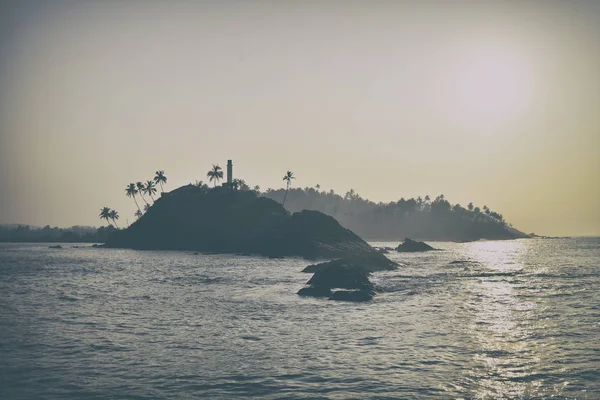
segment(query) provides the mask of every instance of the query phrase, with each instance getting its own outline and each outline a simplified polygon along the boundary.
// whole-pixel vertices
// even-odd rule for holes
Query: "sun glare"
[[[531,101],[532,91],[532,78],[526,58],[513,49],[492,48],[470,49],[460,58],[453,72],[454,80],[455,106],[459,108],[460,114],[469,120],[483,120],[489,122],[500,122],[514,118],[526,110]]]

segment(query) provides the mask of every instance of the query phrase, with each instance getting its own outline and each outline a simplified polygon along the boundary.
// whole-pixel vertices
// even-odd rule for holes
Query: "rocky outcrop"
[[[426,251],[437,250],[423,242],[416,241],[406,238],[404,242],[395,249],[399,252],[421,252]]]
[[[317,211],[303,211],[291,214],[278,203],[270,199],[259,197],[252,191],[233,191],[226,188],[204,189],[189,185],[165,194],[156,201],[140,219],[126,229],[113,233],[106,241],[106,247],[164,250],[188,250],[206,253],[256,254],[270,257],[299,256],[309,259],[342,257],[358,255],[375,254],[375,250],[353,232],[344,228],[333,218]]]
[[[307,283],[308,287],[302,289],[297,293],[302,296],[327,297],[332,300],[351,301],[359,302],[371,300],[377,291],[369,279],[370,274],[375,271],[396,269],[397,264],[389,260],[379,253],[373,253],[375,254],[343,258],[306,267],[303,272],[314,272],[314,274]],[[335,289],[345,289],[343,290],[333,290]]]

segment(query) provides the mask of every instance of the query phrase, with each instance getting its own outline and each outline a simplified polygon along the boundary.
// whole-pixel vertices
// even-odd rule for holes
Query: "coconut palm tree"
[[[284,205],[286,200],[289,189],[291,185],[291,180],[296,178],[293,176],[293,172],[292,172],[288,170],[285,175],[284,174],[283,180],[286,181],[286,190],[284,198],[282,205]]]
[[[416,202],[419,208],[421,209],[423,204],[423,198],[422,200],[421,196],[418,196],[416,200]]]
[[[223,174],[222,169],[218,164],[216,165],[213,164],[212,169],[207,173],[207,177],[208,177],[210,182],[214,181],[214,185],[216,188],[216,183],[221,179],[223,178]]]
[[[158,185],[160,185],[161,191],[162,194],[163,192],[163,183],[165,184],[167,183],[167,179],[165,175],[163,170],[159,170],[161,171],[156,171],[154,179],[154,182]]]
[[[126,188],[126,194],[128,197],[132,197],[138,209],[139,211],[140,209],[140,208],[135,197],[138,193],[138,189],[137,189],[135,184],[134,183],[130,183]]]
[[[106,219],[110,227],[110,221],[108,220],[112,217],[110,217],[111,209],[107,207],[103,207],[100,212],[99,217],[102,219]]]
[[[112,219],[115,226],[118,230],[118,224],[117,226],[116,220],[119,219],[119,216],[117,211],[115,210],[110,210],[109,214],[109,218]]]
[[[467,207],[467,209],[471,212],[473,211],[474,207],[473,203],[471,202],[470,202]]]
[[[154,203],[154,201],[155,201],[152,195],[156,193],[158,191],[157,190],[153,181],[152,180],[148,180],[144,187],[144,193],[148,194]]]
[[[145,185],[141,182],[138,181],[136,184],[137,189],[142,199],[145,203],[147,206],[148,204],[148,203],[143,196],[143,194],[145,191]]]
[[[138,209],[135,213],[134,215],[139,219],[143,214],[141,210]]]

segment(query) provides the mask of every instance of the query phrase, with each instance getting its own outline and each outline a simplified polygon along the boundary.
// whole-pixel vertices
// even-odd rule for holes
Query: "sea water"
[[[219,255],[195,255],[191,252],[118,250],[64,245],[64,249],[49,249],[47,244],[0,244],[0,399],[50,399],[321,398],[577,398],[600,399],[600,238],[577,238],[451,243],[430,243],[441,251],[411,254],[391,252],[388,257],[402,264],[396,271],[376,273],[371,280],[384,291],[368,303],[350,303],[300,297],[295,294],[311,276],[300,271],[309,263],[305,260]]]

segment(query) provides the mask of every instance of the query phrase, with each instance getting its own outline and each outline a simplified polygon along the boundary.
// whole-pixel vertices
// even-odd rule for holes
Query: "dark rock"
[[[423,242],[416,241],[406,238],[404,242],[395,249],[399,252],[421,252],[426,251],[437,250]]]
[[[348,301],[355,302],[362,302],[371,301],[373,298],[373,292],[365,290],[354,290],[350,291],[346,290],[339,290],[332,293],[330,300]]]
[[[359,267],[333,263],[328,263],[317,270],[311,279],[306,283],[316,287],[354,289],[361,289],[372,290],[373,286],[369,280],[370,272]]]
[[[52,245],[47,248],[51,249],[62,249],[64,248],[60,245]]]
[[[371,300],[376,291],[369,279],[371,272],[375,271],[395,269],[397,264],[389,260],[384,256],[376,252],[371,254],[343,258],[310,266],[304,269],[305,272],[314,272],[314,274],[307,283],[310,287],[302,289],[297,293],[300,295],[322,297],[327,296],[331,289],[357,289],[355,290],[334,292],[328,297],[333,300],[358,301],[366,301]]]
[[[290,215],[281,204],[270,199],[259,197],[252,191],[233,191],[222,188],[203,190],[187,186],[163,196],[140,218],[126,229],[113,232],[106,241],[107,247],[163,250],[186,250],[234,254],[245,253],[273,257],[298,256],[312,259],[341,257],[360,254],[376,254],[375,250],[353,232],[344,228],[333,218],[319,212],[306,210]]]
[[[330,297],[332,293],[332,292],[330,288],[320,287],[309,286],[301,289],[296,293],[301,296],[324,297]]]

